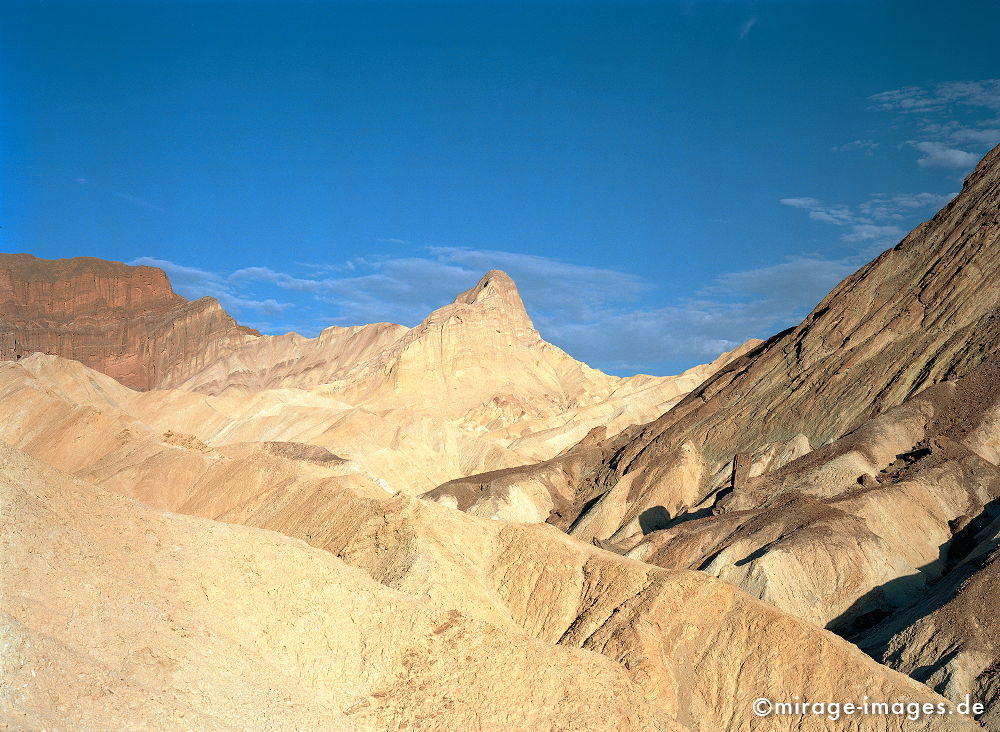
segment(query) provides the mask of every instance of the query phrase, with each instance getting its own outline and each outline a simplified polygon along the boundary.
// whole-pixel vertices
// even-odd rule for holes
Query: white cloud
[[[846,242],[859,242],[891,240],[897,240],[901,239],[905,232],[902,228],[890,225],[856,224],[851,227],[849,232],[843,235],[842,239]]]
[[[631,301],[641,296],[650,286],[638,276],[615,270],[575,264],[537,255],[456,247],[432,247],[427,250],[439,261],[458,266],[469,272],[484,272],[493,268],[505,270],[514,279],[522,293],[543,309],[561,312],[570,317],[584,317],[588,310],[612,301]]]
[[[911,86],[870,95],[869,100],[874,103],[875,108],[885,111],[893,111],[907,113],[932,111],[943,108],[944,104],[943,100],[935,97],[932,93],[916,86]]]
[[[923,167],[934,167],[967,168],[975,165],[978,161],[980,156],[976,154],[949,147],[940,142],[925,141],[921,142],[914,142],[913,146],[924,155],[917,160],[917,164]]]
[[[773,315],[816,303],[838,282],[858,266],[846,260],[831,260],[820,257],[807,257],[798,256],[787,258],[783,263],[720,275],[714,283],[702,289],[698,295],[766,296],[770,301],[781,304]]]
[[[295,277],[285,273],[277,272],[266,267],[248,267],[233,272],[226,278],[229,283],[254,282],[266,282],[284,289],[303,292],[315,292],[322,289],[322,282],[312,279]]]
[[[739,37],[741,40],[746,38],[759,20],[756,16],[752,16],[743,23],[739,30]]]
[[[986,149],[1000,143],[1000,79],[947,82],[928,87],[911,86],[879,93],[869,97],[874,109],[898,115],[896,126],[910,131],[916,137],[908,143],[921,154],[915,162],[922,167],[934,167],[968,169],[975,165]]]
[[[791,258],[778,264],[720,276],[690,299],[659,307],[635,306],[636,299],[653,289],[652,284],[635,275],[617,270],[576,264],[537,255],[460,247],[433,247],[420,250],[421,256],[367,258],[363,273],[329,277],[298,276],[264,267],[247,267],[225,275],[146,256],[132,263],[159,266],[169,274],[176,290],[189,297],[214,296],[229,310],[256,313],[247,323],[266,332],[297,331],[311,336],[330,323],[355,324],[387,320],[412,325],[474,284],[488,269],[506,270],[517,284],[526,306],[543,336],[582,360],[601,368],[623,372],[658,371],[656,364],[705,361],[753,336],[765,337],[798,321],[833,285],[854,267],[850,262],[810,257]],[[301,303],[297,308],[255,295],[255,286],[297,293]]]
[[[931,88],[912,86],[878,93],[869,97],[877,109],[907,113],[926,113],[944,110],[954,106],[978,107],[992,110],[1000,111],[1000,78],[974,81],[957,81],[940,83]]]
[[[843,225],[852,223],[855,217],[847,207],[842,205],[830,206],[823,205],[818,199],[807,197],[801,198],[784,198],[779,200],[781,204],[795,208],[807,210],[811,219],[829,224]]]
[[[322,303],[336,306],[335,322],[343,324],[390,321],[413,325],[431,311],[448,303],[460,292],[470,288],[488,269],[506,270],[517,283],[523,297],[533,303],[537,310],[579,319],[611,302],[635,299],[649,287],[639,277],[615,270],[579,265],[537,255],[462,247],[428,247],[420,250],[420,256],[355,258],[345,265],[307,265],[314,272],[307,276],[297,276],[263,267],[249,267],[238,270],[223,278],[205,282],[214,288],[213,293],[232,294],[228,291],[235,286],[267,285],[298,293],[309,293]]]
[[[797,323],[841,280],[857,268],[858,263],[849,259],[833,260],[817,257],[791,257],[778,264],[723,274],[697,293],[696,298],[659,308],[611,309],[597,313],[592,320],[581,322],[545,322],[540,325],[543,334],[580,359],[620,371],[642,370],[648,364],[678,360],[694,362],[711,360],[724,351],[732,349],[750,337],[767,337]]]
[[[937,194],[926,192],[911,194],[876,194],[870,199],[859,206],[859,212],[872,219],[885,220],[902,220],[906,214],[916,209],[927,208],[939,208],[956,196],[957,192],[945,194]]]
[[[811,209],[819,206],[821,202],[817,199],[809,197],[802,197],[800,198],[786,198],[780,199],[780,204],[802,209]]]

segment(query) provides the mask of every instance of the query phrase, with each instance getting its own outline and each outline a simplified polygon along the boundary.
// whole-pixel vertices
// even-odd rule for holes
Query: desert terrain
[[[13,730],[762,730],[1000,730],[1000,150],[997,146],[968,175],[960,193],[936,215],[834,288],[801,323],[764,341],[753,340],[677,376],[613,376],[590,367],[541,338],[508,274],[493,269],[411,328],[390,323],[328,328],[316,337],[266,335],[241,325],[210,296],[191,301],[175,293],[164,271],[86,257],[49,261],[24,253],[0,255],[0,723]],[[923,705],[945,713],[754,714],[759,700]],[[971,696],[980,711],[948,713]]]

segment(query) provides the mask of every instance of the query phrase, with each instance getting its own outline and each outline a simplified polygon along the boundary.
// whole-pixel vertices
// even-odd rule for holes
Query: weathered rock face
[[[175,388],[215,395],[226,393],[250,393],[279,388],[305,388],[340,381],[356,366],[384,351],[410,330],[404,326],[388,322],[347,327],[331,326],[314,338],[307,338],[294,333],[256,338],[220,353],[213,359],[206,359],[200,368],[162,385],[166,388]]]
[[[712,516],[680,518],[673,527],[644,536],[637,544],[618,547],[630,556],[661,566],[702,569],[805,619],[850,636],[921,597],[944,578],[971,548],[964,539],[969,525],[980,525],[1000,495],[1000,472],[993,452],[981,446],[999,434],[988,417],[1000,408],[1000,367],[984,364],[962,379],[937,384],[843,437],[771,473],[752,478],[721,501],[728,509]]]
[[[821,445],[839,437],[936,382],[963,376],[1000,350],[1000,146],[989,153],[966,180],[961,194],[937,215],[834,289],[798,327],[780,334],[726,366],[659,419],[600,446],[585,445],[550,462],[502,476],[494,489],[500,493],[516,482],[543,482],[562,498],[558,516],[551,520],[563,529],[591,525],[593,538],[605,540],[625,528],[635,511],[665,506],[671,516],[714,504],[714,492],[729,488],[734,455],[791,449],[796,444]],[[492,489],[489,481],[473,476],[467,481],[488,494]]]
[[[217,354],[260,333],[236,324],[211,297],[191,302],[173,292],[165,274],[159,269],[143,266],[137,267],[86,257],[61,260],[42,260],[27,254],[0,254],[0,360],[16,360],[37,351],[74,359],[115,378],[129,387],[146,390],[178,379]]]

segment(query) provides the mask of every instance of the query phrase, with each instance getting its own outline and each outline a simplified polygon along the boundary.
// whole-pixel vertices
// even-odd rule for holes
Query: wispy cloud
[[[896,125],[914,136],[905,143],[920,153],[915,162],[922,167],[968,169],[975,165],[986,149],[1000,143],[1000,79],[946,82],[928,87],[910,86],[878,93],[869,98],[873,109],[896,115]]]
[[[853,224],[850,230],[842,236],[843,241],[848,242],[858,242],[883,241],[887,243],[900,240],[905,233],[903,229],[897,226],[889,225],[861,224]]]
[[[738,34],[740,39],[742,40],[746,38],[757,23],[759,19],[755,16],[751,16],[740,27]]]
[[[819,257],[791,257],[777,264],[722,274],[688,300],[658,308],[608,309],[595,314],[594,319],[578,322],[548,322],[543,331],[555,342],[579,358],[621,372],[636,371],[666,360],[706,361],[752,337],[767,337],[799,322],[830,289],[859,266],[860,262],[848,258],[836,260]]]
[[[468,288],[490,269],[504,269],[516,281],[526,306],[543,336],[579,359],[604,369],[620,372],[657,371],[656,363],[705,361],[753,336],[765,337],[798,321],[828,290],[858,263],[813,257],[793,257],[771,266],[720,275],[692,297],[657,307],[639,304],[644,295],[654,294],[655,285],[634,274],[613,269],[574,264],[553,258],[516,252],[458,247],[427,247],[408,257],[372,256],[357,262],[351,273],[339,265],[305,274],[283,273],[264,266],[242,268],[226,275],[146,256],[132,262],[160,267],[168,273],[177,291],[192,298],[210,294],[235,313],[247,313],[241,321],[267,332],[295,331],[312,336],[326,325],[391,321],[412,325]],[[296,301],[295,307],[260,294],[272,287]]]
[[[207,296],[214,297],[228,311],[236,315],[248,311],[254,312],[269,317],[279,315],[292,308],[294,304],[278,302],[272,298],[259,299],[243,296],[229,279],[208,271],[178,264],[170,261],[146,256],[138,258],[128,263],[132,265],[145,265],[160,268],[166,272],[175,291],[192,300]]]
[[[911,194],[876,194],[856,207],[841,204],[828,205],[813,197],[784,198],[779,201],[783,205],[807,211],[810,218],[816,221],[846,228],[840,239],[848,243],[868,243],[873,246],[880,244],[887,245],[899,240],[906,231],[895,222],[901,222],[918,210],[940,207],[956,194],[938,194],[923,192]]]
[[[949,147],[941,142],[924,141],[922,142],[913,142],[913,146],[923,154],[917,161],[918,166],[925,167],[968,168],[975,165],[980,156],[976,154]]]
[[[417,256],[357,258],[349,267],[336,265],[315,269],[312,275],[296,276],[262,267],[245,268],[228,275],[227,283],[266,283],[285,290],[312,293],[323,302],[336,306],[336,323],[351,323],[387,320],[413,324],[433,309],[448,303],[460,292],[470,287],[488,269],[504,269],[515,279],[521,291],[539,310],[577,319],[611,301],[625,301],[637,298],[648,286],[635,276],[615,270],[579,265],[552,258],[522,253],[461,247],[424,247]]]
[[[875,220],[903,220],[907,214],[919,209],[935,209],[941,207],[957,195],[957,192],[942,194],[923,192],[912,194],[907,193],[891,194],[876,194],[861,204],[858,208],[863,215]]]
[[[127,202],[132,205],[148,210],[161,212],[165,210],[161,207],[148,201],[144,198],[133,194],[110,188],[100,185],[85,177],[77,177],[72,180],[77,184]]]
[[[943,111],[957,105],[984,108],[1000,112],[1000,78],[974,81],[956,81],[940,83],[930,88],[910,86],[878,93],[868,97],[875,107],[887,111],[897,111],[910,114]]]

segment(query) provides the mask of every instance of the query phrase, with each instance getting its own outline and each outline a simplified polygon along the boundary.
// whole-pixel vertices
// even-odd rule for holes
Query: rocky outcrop
[[[159,269],[143,266],[137,267],[86,257],[58,260],[42,260],[27,254],[0,254],[0,360],[17,360],[36,351],[77,360],[133,388],[145,390],[177,381],[227,350],[260,334],[237,324],[211,297],[191,302],[173,292],[165,274]]]
[[[280,388],[307,388],[318,385],[334,383],[344,378],[356,366],[376,356],[401,338],[410,329],[390,322],[347,327],[334,326],[324,329],[316,338],[306,338],[295,333],[251,339],[239,346],[218,354],[193,372],[162,386],[210,394],[251,393]]]
[[[413,329],[385,323],[348,328],[329,328],[314,340],[291,335],[261,338],[227,354],[181,382],[169,384],[188,390],[217,394],[233,389],[244,391],[326,385],[325,392],[344,402],[372,409],[412,409],[431,412],[449,419],[463,419],[473,428],[505,426],[522,419],[548,417],[609,396],[622,380],[584,365],[542,339],[526,313],[516,286],[507,274],[496,270],[486,273],[472,289],[458,295],[453,302],[434,311]]]
[[[738,353],[728,354],[674,377],[615,377],[586,366],[541,338],[526,312],[515,284],[505,273],[495,270],[413,328],[387,323],[325,329],[318,337],[254,335],[236,325],[210,297],[191,303],[172,292],[163,271],[89,259],[45,261],[25,255],[1,255],[7,272],[0,308],[0,350],[8,360],[25,360],[30,350],[73,358],[137,389],[154,391],[143,405],[129,397],[145,413],[161,412],[163,428],[190,432],[207,444],[265,440],[308,442],[355,460],[393,489],[420,494],[452,478],[544,460],[562,452],[598,426],[610,435],[662,413]],[[194,391],[222,401],[182,397]],[[545,511],[524,516],[544,521]]]
[[[981,448],[985,431],[994,438],[999,434],[987,418],[1000,407],[1000,395],[996,391],[1000,368],[984,364],[962,379],[940,383],[841,438],[773,472],[752,478],[719,501],[726,509],[714,515],[680,517],[674,526],[617,547],[631,556],[660,566],[699,569],[724,579],[795,615],[851,636],[914,601],[947,574],[968,549],[961,546],[968,522],[981,516],[1000,496],[1000,472],[990,452]]]

